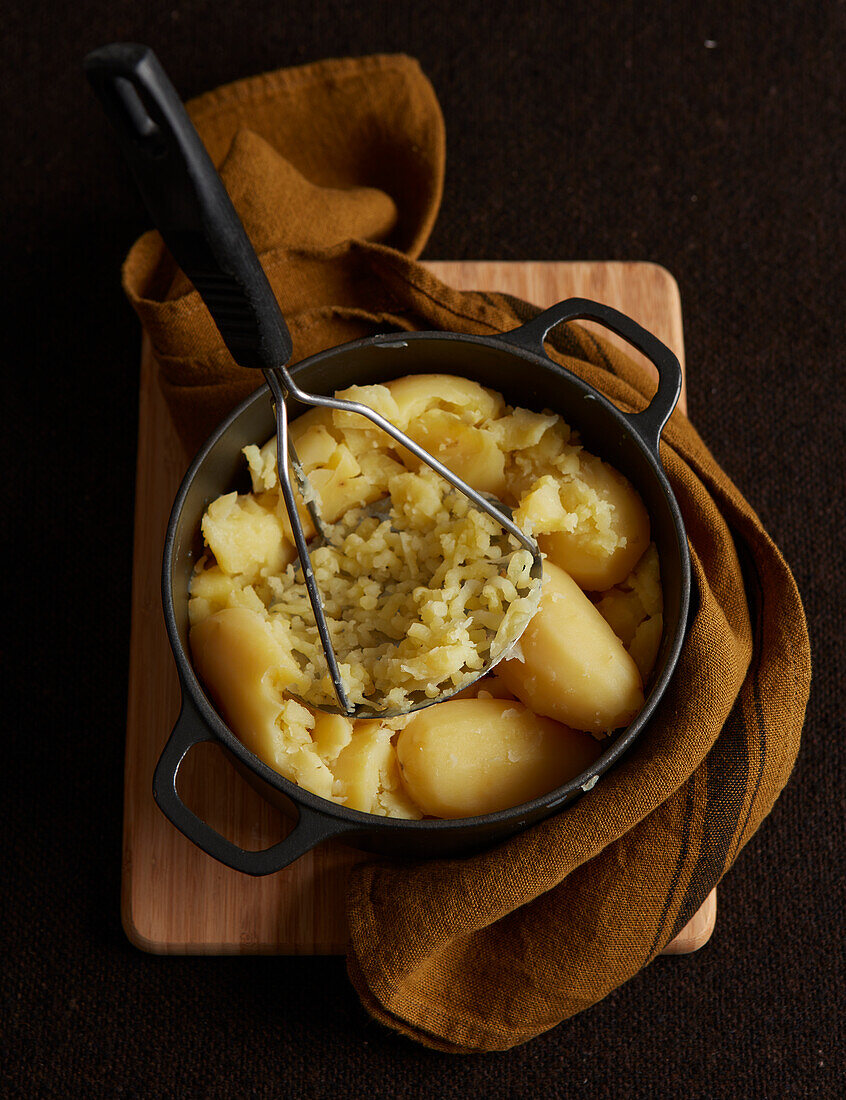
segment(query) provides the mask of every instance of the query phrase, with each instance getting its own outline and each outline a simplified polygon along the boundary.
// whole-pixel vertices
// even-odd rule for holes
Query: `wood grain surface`
[[[141,365],[128,711],[126,746],[122,895],[122,924],[132,944],[146,951],[168,954],[320,954],[344,952],[347,936],[342,903],[348,869],[361,855],[336,843],[325,844],[276,875],[253,879],[221,865],[192,844],[168,822],[155,805],[151,792],[152,772],[179,711],[179,687],[162,617],[159,588],[161,553],[171,503],[189,460],[178,440],[154,376],[153,364],[145,345]],[[669,345],[684,363],[681,306],[676,282],[664,268],[646,263],[461,261],[426,264],[439,278],[461,289],[500,290],[546,306],[571,295],[590,298],[620,308]],[[179,791],[185,801],[213,827],[246,849],[259,850],[279,840],[290,828],[281,814],[263,801],[235,772],[218,746],[206,744],[195,747],[179,772]],[[697,950],[709,939],[716,919],[715,891],[665,953],[679,954]]]

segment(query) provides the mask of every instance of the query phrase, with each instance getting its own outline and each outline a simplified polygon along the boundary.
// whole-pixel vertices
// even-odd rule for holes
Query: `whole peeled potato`
[[[544,581],[540,608],[528,625],[519,642],[524,661],[514,658],[500,663],[496,668],[497,677],[531,710],[580,730],[603,733],[628,725],[644,704],[641,676],[636,664],[610,626],[569,575],[549,560],[543,564]]]
[[[230,726],[248,748],[271,766],[275,766],[278,737],[277,727],[284,705],[282,690],[292,682],[294,676],[285,674],[291,667],[291,659],[276,639],[270,626],[254,611],[240,606],[221,610],[191,627],[190,643],[194,667],[222,710]]]
[[[491,813],[529,801],[549,792],[590,768],[602,751],[598,743],[587,734],[574,731],[556,721],[536,715],[516,701],[490,698],[450,700],[419,712],[399,735],[396,745],[402,783],[412,799],[426,815],[444,818],[463,818]]]

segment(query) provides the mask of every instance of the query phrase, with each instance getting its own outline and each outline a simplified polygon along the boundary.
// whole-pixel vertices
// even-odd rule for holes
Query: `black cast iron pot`
[[[493,337],[438,333],[381,336],[343,346],[302,361],[291,373],[302,389],[327,396],[354,383],[375,383],[413,373],[450,373],[476,380],[503,393],[510,404],[559,412],[581,435],[585,446],[628,476],[645,501],[660,556],[665,606],[665,630],[644,709],[587,773],[539,799],[511,809],[472,819],[412,821],[382,818],[347,809],[300,789],[264,765],[240,743],[212,706],[192,668],[188,647],[188,587],[197,552],[201,518],[208,503],[244,478],[241,447],[268,439],[276,430],[268,390],[260,389],[224,421],[198,454],[177,494],[166,538],[163,574],[164,612],[182,687],[183,710],[154,774],[154,795],[166,815],[194,842],[221,861],[248,874],[266,874],[282,868],[319,842],[334,837],[368,849],[420,857],[466,852],[490,845],[567,806],[620,757],[644,728],[669,682],[682,645],[690,595],[690,567],[682,519],[659,462],[659,435],[678,398],[682,379],[679,362],[666,347],[625,316],[593,302],[573,300],[561,303],[515,331]],[[290,334],[273,291],[229,197],[176,92],[154,54],[146,47],[118,42],[86,57],[86,73],[111,121],[145,202],[171,253],[201,295],[236,363],[263,370],[270,384],[278,385],[292,354]],[[284,841],[263,852],[244,851],[218,834],[181,803],[176,784],[179,765],[193,744],[218,739],[250,781],[272,801],[293,809],[299,819]],[[550,361],[543,351],[544,336],[556,323],[577,318],[593,318],[626,338],[657,365],[661,382],[647,410],[624,416],[599,393]],[[291,400],[290,415],[303,411]]]
[[[203,511],[214,498],[237,487],[247,489],[243,445],[265,442],[276,431],[269,391],[262,387],[238,407],[213,433],[193,462],[175,499],[165,541],[162,588],[165,618],[182,688],[182,711],[156,769],[153,787],[158,806],[187,837],[221,862],[248,874],[261,875],[278,871],[321,842],[334,838],[367,850],[413,857],[434,857],[467,853],[487,847],[566,807],[619,760],[647,725],[673,674],[683,642],[690,600],[690,565],[683,520],[659,460],[659,436],[681,392],[681,367],[672,352],[634,321],[607,306],[575,298],[552,307],[521,328],[493,337],[438,332],[377,336],[326,351],[298,364],[291,373],[303,388],[327,395],[353,384],[378,383],[408,374],[445,373],[473,379],[502,393],[509,404],[557,412],[578,431],[587,450],[603,458],[627,476],[640,493],[649,513],[660,560],[664,602],[664,633],[642,712],[610,745],[589,771],[535,801],[484,816],[464,819],[411,821],[377,816],[345,808],[302,789],[276,773],[245,748],[216,711],[192,668],[188,639],[188,591],[191,573],[201,548],[199,533]],[[247,851],[228,841],[188,809],[177,793],[177,772],[188,750],[202,741],[219,741],[242,773],[269,801],[298,816],[295,828],[285,839],[265,851]],[[606,397],[546,357],[542,342],[554,325],[577,318],[599,321],[643,352],[659,368],[658,390],[647,408],[633,415],[620,412]],[[292,402],[291,417],[305,410]]]

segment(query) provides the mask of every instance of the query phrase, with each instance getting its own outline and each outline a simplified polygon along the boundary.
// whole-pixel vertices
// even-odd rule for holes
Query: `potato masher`
[[[288,466],[288,458],[319,536],[325,538],[325,528],[288,433],[286,399],[363,415],[435,471],[476,506],[493,518],[532,555],[531,577],[539,594],[543,562],[537,543],[516,525],[505,506],[475,490],[384,417],[361,403],[306,392],[298,386],[287,369],[293,350],[291,337],[276,298],[231,201],[202,142],[174,88],[152,50],[137,44],[114,44],[90,53],[85,61],[86,74],[113,125],[147,207],[167,246],[202,298],[237,364],[262,371],[274,400],[277,429],[277,458],[279,482],[328,669],[339,706],[320,706],[356,718],[393,717],[443,700],[460,689],[431,698],[421,697],[399,712],[351,703],[344,686],[297,506]],[[484,676],[497,661],[490,660],[472,679]]]

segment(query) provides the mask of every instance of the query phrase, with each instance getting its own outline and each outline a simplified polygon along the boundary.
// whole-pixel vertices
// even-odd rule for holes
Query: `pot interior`
[[[410,374],[447,373],[469,378],[502,393],[508,404],[558,413],[578,432],[586,449],[609,462],[630,480],[642,496],[652,522],[652,535],[659,553],[664,601],[664,634],[642,712],[626,731],[611,743],[592,771],[602,774],[642,729],[665,687],[685,627],[686,575],[683,563],[686,550],[677,509],[659,465],[627,423],[625,416],[578,378],[537,354],[512,348],[493,339],[440,334],[407,334],[376,338],[337,348],[310,359],[292,370],[300,386],[325,395],[355,384],[379,383]],[[188,587],[195,562],[203,551],[199,522],[208,504],[223,492],[250,490],[250,480],[241,450],[248,443],[264,444],[276,431],[269,391],[263,386],[225,421],[199,454],[185,484],[182,505],[175,517],[173,552],[170,564],[174,619],[184,656],[183,681],[188,690],[203,692],[190,667],[188,640]],[[549,798],[548,812],[570,800],[574,793],[566,787]],[[292,420],[306,408],[291,401],[288,415]]]

